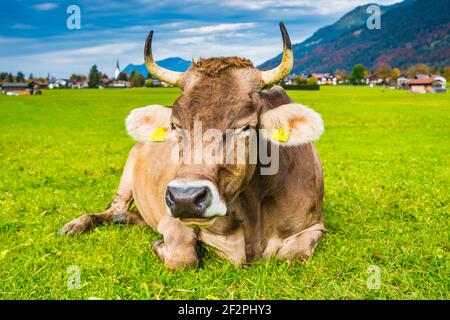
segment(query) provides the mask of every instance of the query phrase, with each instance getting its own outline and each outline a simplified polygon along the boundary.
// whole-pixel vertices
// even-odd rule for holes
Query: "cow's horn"
[[[269,85],[277,82],[287,76],[291,71],[293,67],[294,59],[292,47],[288,33],[283,22],[279,23],[283,41],[283,47],[282,60],[280,64],[276,68],[269,70],[265,71],[261,71],[261,78],[264,84],[265,85]]]
[[[152,43],[153,31],[150,31],[145,44],[144,55],[146,67],[149,73],[161,81],[168,83],[175,86],[178,86],[184,72],[177,72],[166,69],[162,67],[158,66],[154,60],[152,53]]]

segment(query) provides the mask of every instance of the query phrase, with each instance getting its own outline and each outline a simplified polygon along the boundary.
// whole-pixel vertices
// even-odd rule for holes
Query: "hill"
[[[425,0],[408,0],[392,6],[381,6],[381,30],[369,30],[366,26],[366,20],[369,16],[366,12],[368,6],[360,6],[345,15],[334,24],[320,29],[311,37],[299,44],[293,45],[295,58],[294,73],[309,72],[332,72],[340,69],[351,70],[355,64],[362,63],[367,67],[372,68],[380,62],[385,62],[398,67],[404,67],[411,64],[422,63],[445,65],[450,65],[450,1],[446,0],[429,1]],[[260,65],[260,69],[270,69],[277,65],[281,59],[280,55]]]
[[[178,57],[169,58],[157,61],[157,64],[165,68],[175,71],[183,72],[187,70],[190,66],[191,62]],[[130,76],[133,71],[136,71],[145,77],[149,76],[145,64],[138,65],[128,64],[122,71]]]

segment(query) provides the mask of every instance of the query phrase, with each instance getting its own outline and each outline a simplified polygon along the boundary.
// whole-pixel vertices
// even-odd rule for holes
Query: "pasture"
[[[324,166],[325,180],[324,212],[328,231],[311,259],[307,262],[290,264],[277,261],[257,261],[247,269],[238,269],[208,249],[200,249],[201,263],[195,268],[174,272],[166,269],[151,249],[151,242],[161,236],[146,227],[103,226],[77,237],[57,237],[56,232],[68,221],[86,213],[101,212],[115,193],[126,157],[133,144],[124,127],[124,119],[132,109],[155,103],[171,105],[178,93],[178,89],[78,90],[44,91],[42,96],[0,97],[0,299],[87,299],[94,297],[105,299],[436,299],[450,299],[449,254],[450,155],[450,95],[412,95],[405,91],[362,87],[323,87],[320,91],[290,91],[291,98],[321,112],[325,123],[325,135],[316,143]],[[70,289],[66,283],[73,274],[70,266],[77,266],[81,272],[80,288]],[[369,290],[366,282],[371,279],[375,265],[380,271],[379,289]]]

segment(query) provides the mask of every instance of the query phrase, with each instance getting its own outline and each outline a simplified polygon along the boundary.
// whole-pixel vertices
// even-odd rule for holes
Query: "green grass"
[[[198,267],[175,272],[166,269],[151,249],[151,241],[161,237],[148,227],[100,227],[90,233],[73,238],[55,236],[58,229],[70,220],[86,213],[101,212],[115,193],[127,154],[133,143],[124,130],[124,119],[131,109],[155,103],[171,104],[178,93],[178,89],[87,90],[45,91],[42,96],[0,97],[0,299],[87,299],[93,296],[105,299],[450,299],[449,260],[450,129],[450,95],[412,95],[407,92],[376,88],[335,87],[322,88],[320,92],[300,91],[288,92],[294,99],[315,109],[323,115],[326,131],[317,145],[324,165],[325,187],[324,212],[328,231],[312,258],[306,262],[289,264],[273,260],[256,262],[248,269],[238,269],[208,249],[201,249],[201,262]],[[373,264],[381,269],[381,286],[379,290],[369,290],[366,284],[367,270]],[[66,283],[70,275],[66,271],[71,264],[81,268],[81,288],[69,290]]]

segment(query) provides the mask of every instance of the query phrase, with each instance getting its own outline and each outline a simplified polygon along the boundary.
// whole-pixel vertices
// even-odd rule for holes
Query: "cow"
[[[148,225],[161,234],[163,239],[154,241],[152,247],[167,268],[178,269],[195,265],[198,261],[197,244],[201,243],[213,248],[222,256],[238,266],[247,266],[256,259],[304,260],[310,257],[325,231],[322,209],[324,182],[322,167],[318,153],[312,142],[318,139],[324,131],[323,122],[319,113],[303,105],[293,102],[282,87],[274,84],[288,75],[293,67],[294,58],[290,39],[284,24],[279,23],[284,46],[280,64],[273,69],[264,71],[257,69],[250,60],[236,57],[202,58],[194,62],[186,72],[175,72],[158,66],[152,55],[153,30],[148,36],[144,51],[145,62],[149,73],[159,80],[181,88],[181,94],[171,107],[153,105],[133,110],[126,120],[127,132],[137,141],[128,156],[116,195],[102,214],[86,214],[64,225],[58,233],[70,235],[79,234],[103,223]],[[223,162],[185,161],[187,147],[194,151],[204,146],[193,138],[196,121],[205,129],[213,129],[222,134],[223,139],[219,139],[225,155],[233,148],[224,133],[229,131],[235,142],[244,141],[244,161],[239,163],[235,157]],[[259,160],[250,163],[250,147],[254,141],[265,142],[270,153],[278,151],[278,166],[275,173],[263,174],[261,170],[268,166]],[[135,202],[138,213],[129,211],[130,205]],[[173,161],[173,154],[178,155],[178,161]]]

